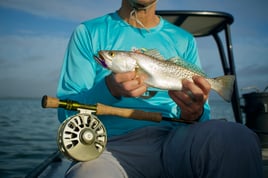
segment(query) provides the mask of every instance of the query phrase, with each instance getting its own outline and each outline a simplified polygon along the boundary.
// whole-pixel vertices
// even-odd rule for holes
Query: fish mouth
[[[107,68],[108,67],[106,63],[105,64],[105,60],[103,56],[99,53],[99,56],[95,55],[94,54],[94,59],[100,64],[104,67]]]

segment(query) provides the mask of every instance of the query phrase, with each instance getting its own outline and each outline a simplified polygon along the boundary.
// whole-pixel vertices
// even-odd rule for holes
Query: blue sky
[[[70,36],[74,28],[82,21],[96,17],[117,10],[122,2],[119,0],[56,0],[0,0],[0,97],[41,97],[44,93],[55,97],[58,78],[64,53]],[[268,0],[204,0],[200,1],[192,0],[160,0],[158,4],[158,10],[206,10],[221,11],[229,13],[233,15],[235,20],[231,28],[236,70],[238,75],[237,79],[239,89],[250,86],[255,86],[262,90],[268,85],[268,20],[267,16]],[[206,38],[197,40],[199,48],[200,56],[205,71],[212,77],[222,75],[222,72],[217,51],[214,41],[210,38]]]

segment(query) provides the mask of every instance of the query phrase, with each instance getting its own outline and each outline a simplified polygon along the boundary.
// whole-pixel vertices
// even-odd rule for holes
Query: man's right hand
[[[147,86],[144,83],[142,77],[140,77],[136,76],[136,72],[134,70],[133,72],[117,73],[118,74],[112,73],[106,77],[106,84],[109,89],[111,93],[114,97],[119,98],[122,96],[127,97],[138,97],[142,95],[147,90]]]

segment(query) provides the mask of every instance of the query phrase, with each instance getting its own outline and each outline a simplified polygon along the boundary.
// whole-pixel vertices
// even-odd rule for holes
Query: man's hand
[[[205,78],[197,76],[192,77],[193,81],[194,82],[192,82],[188,80],[183,80],[182,83],[183,87],[181,91],[169,91],[169,93],[170,97],[174,100],[181,109],[181,118],[185,120],[189,120],[192,121],[196,120],[202,115],[203,111],[203,107],[205,103],[208,98],[211,87],[210,85]]]
[[[147,86],[143,83],[143,81],[142,77],[140,77],[136,76],[136,72],[132,71],[134,72],[116,73],[118,74],[112,73],[106,77],[106,84],[110,91],[113,96],[119,98],[122,96],[129,97],[138,97],[142,95],[147,90]]]

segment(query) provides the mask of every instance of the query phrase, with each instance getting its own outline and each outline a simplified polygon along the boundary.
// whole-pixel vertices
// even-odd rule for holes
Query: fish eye
[[[109,52],[109,55],[112,57],[116,56],[115,55],[115,53],[113,52]]]

